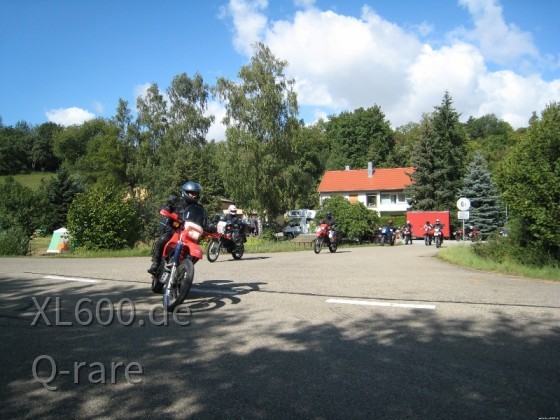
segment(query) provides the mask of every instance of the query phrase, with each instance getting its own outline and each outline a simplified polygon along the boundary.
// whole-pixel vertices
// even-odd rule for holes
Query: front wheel
[[[384,246],[385,245],[385,241],[386,239],[385,235],[382,235],[380,239],[380,246]]]
[[[240,260],[242,257],[244,253],[244,245],[243,240],[244,239],[240,238],[235,242],[235,247],[232,252],[232,255],[235,260]]]
[[[320,237],[314,240],[314,252],[318,255],[321,251],[323,244],[323,239],[324,238]]]
[[[435,241],[436,248],[440,248],[441,246],[441,238],[440,236],[436,236]]]
[[[171,312],[178,306],[184,302],[192,285],[194,277],[194,266],[191,260],[186,259],[181,262],[172,272],[164,290],[163,301],[164,308],[169,312]]]
[[[220,241],[217,239],[211,239],[208,243],[206,252],[208,261],[211,262],[215,262],[217,259],[220,253]]]

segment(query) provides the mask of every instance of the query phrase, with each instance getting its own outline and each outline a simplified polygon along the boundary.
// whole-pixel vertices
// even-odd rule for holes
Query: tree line
[[[505,220],[505,208],[519,227],[519,246],[546,250],[546,255],[559,259],[558,231],[553,222],[559,211],[558,103],[550,103],[540,116],[535,113],[528,122],[528,127],[516,130],[492,114],[461,122],[450,93],[445,91],[441,103],[425,114],[419,122],[411,122],[394,130],[378,105],[343,112],[308,126],[298,119],[299,109],[293,81],[285,76],[286,62],[274,57],[266,45],[258,43],[249,63],[240,69],[237,81],[220,78],[211,86],[199,75],[178,74],[164,92],[154,83],[136,102],[136,117],[126,100],[119,99],[114,117],[98,118],[70,128],[47,122],[33,128],[23,121],[12,127],[0,124],[0,176],[32,171],[56,171],[57,177],[43,184],[33,201],[42,205],[33,227],[48,231],[65,224],[74,198],[90,194],[100,202],[112,198],[118,207],[125,202],[138,225],[136,234],[120,233],[128,240],[117,246],[128,246],[138,240],[152,237],[158,225],[157,208],[187,180],[195,180],[203,186],[203,202],[210,213],[218,210],[220,197],[231,199],[241,208],[252,210],[264,220],[273,218],[291,208],[318,208],[317,186],[325,170],[365,168],[370,160],[378,168],[408,166],[417,168],[411,175],[414,182],[405,192],[414,210],[454,210],[457,198],[463,194],[472,195],[473,216],[489,233]],[[207,140],[208,131],[215,117],[207,114],[208,99],[217,97],[225,106],[226,140]],[[4,231],[12,227],[9,207],[3,204],[0,226]],[[18,196],[14,182],[5,182],[2,188],[14,190],[11,195]],[[74,217],[84,223],[91,215]],[[89,206],[76,206],[87,212]],[[27,190],[22,195],[33,195]]]

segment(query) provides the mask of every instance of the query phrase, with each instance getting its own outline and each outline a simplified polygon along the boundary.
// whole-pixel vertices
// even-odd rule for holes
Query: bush
[[[71,204],[68,214],[68,229],[71,233],[74,242],[76,246],[94,250],[103,249],[110,249],[114,250],[133,246],[140,237],[141,227],[133,201],[125,192],[123,188],[104,186],[94,186],[88,192],[79,194]]]
[[[8,229],[0,230],[0,255],[24,256],[29,254],[30,244],[30,237],[26,233],[24,229],[18,226],[15,226]]]

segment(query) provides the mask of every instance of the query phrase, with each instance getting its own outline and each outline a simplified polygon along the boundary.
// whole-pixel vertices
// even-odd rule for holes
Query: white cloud
[[[532,41],[531,34],[521,31],[514,25],[505,22],[500,4],[494,0],[460,0],[460,4],[468,9],[475,25],[469,29],[457,28],[436,46],[423,43],[419,37],[433,30],[424,23],[410,31],[384,19],[367,6],[363,8],[360,17],[347,16],[328,10],[320,10],[310,2],[304,2],[305,9],[297,11],[290,20],[269,21],[265,14],[267,5],[266,1],[229,0],[228,11],[236,29],[234,42],[237,50],[250,57],[253,51],[251,45],[258,40],[268,45],[275,56],[288,62],[287,76],[295,79],[300,109],[311,116],[334,114],[347,110],[378,105],[394,127],[413,121],[420,121],[422,114],[432,112],[440,103],[446,90],[450,93],[457,111],[466,119],[492,113],[510,123],[515,128],[525,126],[533,111],[541,112],[550,101],[558,98],[560,79],[548,82],[527,72],[526,62],[530,59],[536,64],[539,53]],[[510,63],[510,67],[488,69],[489,63]]]
[[[208,107],[206,115],[214,115],[215,117],[214,123],[210,127],[206,137],[208,140],[212,140],[221,141],[225,139],[225,134],[226,128],[222,121],[226,113],[224,105],[215,101],[211,101],[208,103]]]
[[[96,118],[95,114],[94,114],[87,110],[76,107],[72,107],[68,108],[63,108],[48,110],[46,112],[47,121],[56,123],[64,126],[79,125],[89,120]]]

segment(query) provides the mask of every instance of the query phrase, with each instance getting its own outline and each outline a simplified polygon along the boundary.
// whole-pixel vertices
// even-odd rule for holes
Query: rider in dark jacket
[[[203,206],[199,204],[200,194],[202,190],[200,184],[192,181],[187,181],[181,188],[181,198],[172,195],[168,198],[167,203],[164,207],[167,211],[177,213],[182,220],[189,220],[205,228],[207,224],[207,215]],[[148,271],[151,274],[155,275],[161,262],[163,250],[165,245],[171,238],[174,232],[171,221],[168,218],[161,235],[154,243],[152,251],[152,263]]]
[[[329,230],[332,230],[336,224],[336,220],[334,219],[332,211],[327,211],[326,216],[320,223],[323,224],[327,224]]]

